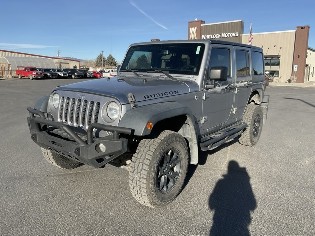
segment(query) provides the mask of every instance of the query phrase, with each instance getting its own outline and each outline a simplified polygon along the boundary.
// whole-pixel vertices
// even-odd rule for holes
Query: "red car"
[[[95,78],[101,78],[102,76],[102,74],[100,72],[96,71],[92,71],[92,77]]]
[[[19,65],[16,71],[16,75],[18,78],[22,78],[25,77],[31,79],[31,80],[35,78],[42,78],[44,76],[42,71],[38,71],[36,67],[21,67]]]

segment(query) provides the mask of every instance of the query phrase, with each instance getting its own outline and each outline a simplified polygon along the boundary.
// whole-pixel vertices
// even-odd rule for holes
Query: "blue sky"
[[[82,59],[95,59],[102,50],[107,57],[110,52],[118,61],[122,60],[127,49],[131,43],[149,41],[153,38],[158,38],[162,40],[181,39],[187,39],[188,22],[197,18],[209,23],[236,20],[244,20],[244,33],[248,33],[250,24],[253,23],[253,32],[264,32],[290,30],[294,30],[296,26],[310,25],[309,47],[315,48],[315,0],[275,0],[253,1],[245,0],[232,1],[223,0],[219,1],[203,0],[160,0],[156,1],[146,0],[118,0],[114,1],[98,0],[81,1],[73,0],[1,0],[0,23],[0,49],[55,56],[60,49],[60,56],[69,57],[74,57]]]

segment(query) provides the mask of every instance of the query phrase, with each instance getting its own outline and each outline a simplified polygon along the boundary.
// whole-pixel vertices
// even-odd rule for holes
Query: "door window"
[[[216,67],[226,67],[228,72],[228,76],[230,76],[231,67],[230,56],[230,49],[228,48],[212,48],[210,60],[210,69]]]
[[[250,75],[249,58],[249,52],[246,50],[236,50],[236,61],[237,77],[245,77]]]

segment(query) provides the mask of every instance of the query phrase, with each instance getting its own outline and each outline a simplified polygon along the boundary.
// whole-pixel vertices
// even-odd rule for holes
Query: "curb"
[[[297,87],[304,88],[311,87],[315,87],[315,82],[308,82],[306,83],[269,83],[269,86],[272,87]]]

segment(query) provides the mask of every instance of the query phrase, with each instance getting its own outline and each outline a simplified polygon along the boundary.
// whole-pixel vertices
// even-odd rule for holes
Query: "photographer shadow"
[[[210,232],[210,235],[250,235],[248,227],[251,222],[251,213],[257,208],[257,204],[250,182],[250,178],[245,168],[239,166],[238,162],[231,160],[228,165],[227,173],[217,182],[209,198],[209,207],[211,211],[214,211],[213,222]]]

